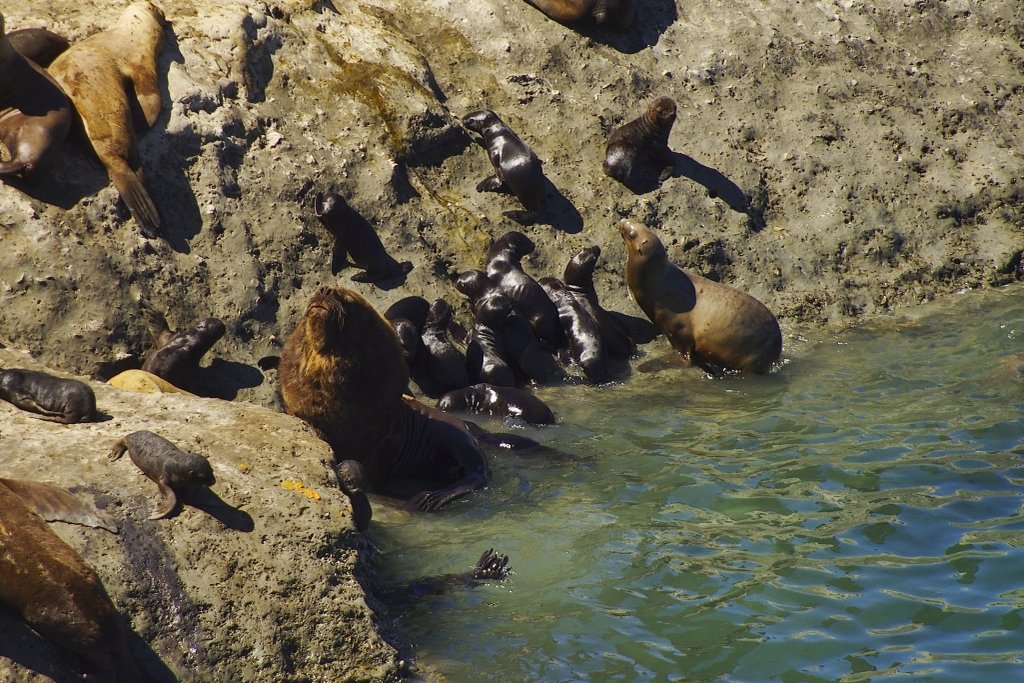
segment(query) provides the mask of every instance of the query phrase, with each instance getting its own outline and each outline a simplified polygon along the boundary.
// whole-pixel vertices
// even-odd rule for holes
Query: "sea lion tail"
[[[136,221],[145,237],[153,239],[163,236],[160,229],[161,220],[155,205],[138,174],[128,170],[112,174],[112,180]]]

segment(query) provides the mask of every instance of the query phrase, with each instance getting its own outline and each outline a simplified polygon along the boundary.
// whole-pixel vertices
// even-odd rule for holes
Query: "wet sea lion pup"
[[[18,52],[7,35],[3,34],[4,22],[0,14],[0,140],[8,150],[9,160],[0,162],[0,175],[19,174],[30,182],[61,147],[69,132],[72,119],[71,103],[55,80],[42,68]]]
[[[7,36],[14,48],[22,55],[41,67],[45,68],[50,65],[55,58],[68,49],[70,43],[66,38],[44,28],[26,28],[9,32]]]
[[[47,640],[80,656],[89,679],[124,683],[143,680],[130,651],[123,623],[97,575],[78,552],[59,537],[35,511],[31,503],[6,485],[0,484],[0,603],[12,608],[30,628]]]
[[[631,24],[633,19],[633,9],[632,0],[525,0],[550,18],[560,23],[573,24],[591,20],[599,27],[605,26],[615,32],[625,31]]]
[[[593,273],[601,251],[598,245],[582,249],[570,259],[564,271],[563,278],[565,287],[587,311],[597,324],[605,350],[610,358],[625,360],[636,354],[636,345],[630,336],[600,304],[593,280]]]
[[[499,331],[480,321],[474,313],[474,322],[470,332],[466,353],[466,362],[469,379],[473,382],[484,382],[492,385],[514,387],[516,383],[515,374],[511,366]],[[473,309],[482,298],[503,296],[494,289],[484,272],[477,270],[471,270],[460,274],[455,281],[455,288],[467,297]]]
[[[506,216],[524,224],[536,221],[538,212],[542,207],[546,192],[546,182],[542,167],[542,162],[526,144],[491,110],[482,109],[469,112],[463,119],[465,127],[481,136],[480,145],[484,147],[495,170],[495,174],[486,178],[477,185],[477,192],[507,192],[515,195],[528,211],[515,211],[504,212]]]
[[[0,399],[8,401],[21,409],[38,415],[39,419],[66,424],[96,421],[96,401],[94,392],[88,385],[81,381],[53,376],[43,372],[23,369],[0,369]]]
[[[485,581],[503,581],[511,572],[508,557],[489,549],[482,554],[471,571],[467,572],[424,577],[402,585],[382,588],[379,592],[382,599],[391,604],[411,601],[430,596],[439,595],[455,588],[473,588]]]
[[[451,305],[442,299],[437,299],[431,305],[421,333],[422,344],[423,364],[434,386],[433,396],[437,396],[445,392],[465,387],[470,384],[464,356],[450,339],[448,332],[453,313]]]
[[[486,383],[480,383],[447,393],[439,399],[438,408],[448,412],[461,412],[484,413],[496,416],[518,418],[532,424],[554,424],[555,418],[550,408],[539,398],[529,391],[513,387],[491,385]]]
[[[611,380],[606,351],[598,324],[582,304],[572,295],[561,281],[549,277],[540,279],[539,283],[557,307],[562,328],[568,344],[568,349],[571,357],[583,370],[589,383],[594,384],[603,384]]]
[[[394,330],[363,296],[343,287],[318,289],[284,347],[278,371],[285,411],[307,422],[332,446],[337,461],[355,460],[365,468],[368,491],[408,500],[407,510],[433,511],[455,499],[487,485],[489,473],[482,450],[464,422],[403,395],[410,378]]]
[[[782,337],[777,320],[764,304],[742,291],[685,271],[669,261],[665,247],[658,236],[644,226],[623,220],[618,225],[627,250],[626,283],[636,302],[652,322],[667,336],[673,347],[687,361],[713,371],[724,369],[764,374],[768,372],[781,355]]]
[[[656,175],[659,184],[671,176],[674,171],[674,163],[668,140],[671,130],[676,118],[676,104],[670,97],[659,97],[650,104],[643,115],[621,126],[613,132],[607,144],[606,155],[603,165],[604,173],[618,180],[631,189],[640,190]]]
[[[193,326],[177,332],[172,332],[163,314],[147,301],[143,299],[138,302],[147,323],[148,329],[154,341],[156,348],[143,364],[142,370],[162,378],[176,387],[188,390],[193,387],[201,358],[225,334],[225,325],[221,320],[211,317],[202,320]]]
[[[333,193],[324,196],[318,193],[314,199],[314,211],[321,223],[335,238],[332,270],[336,274],[344,265],[346,255],[351,258],[352,263],[364,271],[351,276],[352,281],[369,283],[401,277],[413,269],[410,261],[399,262],[389,255],[372,225],[352,209],[340,195]]]
[[[129,5],[113,28],[96,33],[74,44],[50,64],[49,71],[71,99],[84,127],[85,134],[145,237],[155,238],[161,235],[159,213],[145,185],[142,165],[139,156],[133,112],[141,112],[144,120],[137,123],[149,129],[155,124],[162,107],[157,75],[157,56],[163,44],[166,21],[163,12],[147,1]]]
[[[538,340],[528,320],[516,310],[510,298],[501,293],[483,297],[473,306],[474,317],[478,324],[497,332],[501,341],[501,347],[504,351],[504,357],[515,371],[518,381],[527,381],[532,380],[542,384],[548,384],[565,381],[566,375],[553,356]]]
[[[519,231],[510,231],[496,240],[488,250],[486,272],[488,278],[495,288],[511,300],[515,308],[527,318],[536,336],[548,350],[554,351],[563,347],[564,339],[557,308],[537,281],[522,269],[522,258],[535,250],[535,243]]]
[[[137,431],[125,436],[114,445],[108,456],[111,461],[117,460],[127,451],[131,459],[144,475],[156,483],[160,494],[160,500],[154,507],[148,519],[160,519],[168,516],[177,505],[179,493],[190,484],[209,486],[215,483],[214,474],[207,458],[197,454],[181,451],[170,441],[150,431]]]

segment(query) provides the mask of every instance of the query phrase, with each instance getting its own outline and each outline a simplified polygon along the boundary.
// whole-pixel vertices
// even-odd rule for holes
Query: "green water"
[[[1019,286],[993,292],[965,294],[892,320],[804,339],[787,330],[784,368],[768,378],[711,379],[687,369],[635,376],[625,384],[599,389],[576,386],[541,391],[561,421],[557,426],[524,430],[543,442],[583,456],[580,460],[552,462],[501,455],[490,487],[434,516],[381,510],[370,533],[382,549],[382,571],[397,579],[468,569],[489,546],[509,554],[515,574],[505,583],[428,599],[397,616],[400,632],[413,644],[415,660],[429,677],[453,681],[869,681],[905,677],[930,681],[1024,680],[1024,383],[1006,357],[1024,351],[1024,291]]]

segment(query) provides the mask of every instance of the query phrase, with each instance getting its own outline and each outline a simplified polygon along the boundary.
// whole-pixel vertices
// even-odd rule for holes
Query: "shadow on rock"
[[[227,503],[208,487],[191,485],[187,488],[183,499],[189,506],[205,512],[219,521],[226,527],[234,530],[248,533],[254,531],[254,520],[248,513]]]
[[[208,367],[200,368],[192,385],[186,388],[193,393],[206,398],[216,398],[226,400],[234,400],[241,389],[253,388],[262,384],[264,380],[263,373],[257,368],[243,363],[215,358]]]
[[[679,18],[675,0],[634,0],[634,17],[631,26],[623,33],[616,33],[593,26],[582,26],[577,29],[579,33],[597,42],[611,47],[626,54],[633,54],[657,44],[663,33]]]
[[[532,222],[551,226],[566,233],[573,234],[581,232],[583,228],[583,219],[580,213],[572,203],[549,179],[545,177],[545,197],[543,206],[540,211],[535,212],[535,218]],[[508,216],[514,220],[514,216]]]

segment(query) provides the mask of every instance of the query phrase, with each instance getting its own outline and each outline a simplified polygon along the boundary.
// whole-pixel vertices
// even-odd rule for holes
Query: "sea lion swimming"
[[[674,162],[668,139],[676,117],[676,104],[670,97],[659,97],[652,102],[641,116],[621,126],[613,132],[607,144],[603,170],[605,174],[618,180],[634,191],[642,191],[656,175],[658,185],[674,173]]]
[[[49,71],[71,99],[84,127],[85,134],[145,237],[152,238],[160,237],[160,215],[145,185],[142,165],[139,156],[133,110],[140,110],[144,118],[140,124],[150,128],[155,124],[162,107],[157,75],[157,56],[163,44],[166,20],[162,11],[149,2],[137,2],[127,8],[114,27],[94,34],[74,44],[50,64]]]
[[[54,79],[40,66],[23,56],[15,47],[8,35],[4,34],[4,19],[0,14],[0,138],[10,158],[6,161],[0,161],[0,175],[19,174],[27,180],[34,180],[39,172],[61,147],[69,132],[72,119],[71,102]]]
[[[8,401],[23,410],[36,414],[39,419],[66,424],[96,421],[96,401],[94,392],[86,383],[77,380],[58,377],[42,372],[23,369],[0,369],[0,399]]]
[[[0,481],[0,602],[14,610],[28,626],[44,638],[82,657],[88,680],[128,683],[143,680],[129,649],[124,625],[95,571],[86,563],[81,554],[60,538],[34,510],[30,499],[23,498],[17,491]]]
[[[305,313],[284,345],[278,370],[285,411],[309,423],[332,448],[337,461],[355,460],[364,467],[369,491],[407,500],[407,510],[434,511],[453,500],[487,485],[489,472],[482,450],[464,422],[403,395],[410,378],[396,335],[388,323],[361,294],[342,287],[319,289],[311,298]]]
[[[634,299],[647,316],[669,340],[685,361],[715,371],[723,369],[763,374],[768,372],[781,355],[782,337],[777,320],[765,305],[745,292],[685,271],[669,261],[665,247],[657,235],[644,226],[623,220],[618,225],[627,250],[626,283]]]
[[[529,391],[513,387],[497,386],[485,383],[480,383],[446,393],[439,399],[438,408],[447,412],[459,412],[486,413],[494,416],[519,418],[531,424],[552,424],[556,421],[553,412],[542,400]]]
[[[182,451],[165,438],[150,431],[138,431],[127,435],[115,443],[108,457],[112,461],[117,460],[127,451],[131,459],[144,475],[156,483],[160,494],[160,500],[154,507],[149,519],[159,519],[169,516],[178,503],[178,493],[186,487],[193,484],[207,486],[215,484],[215,478],[208,459],[201,455]]]
[[[477,192],[507,192],[516,196],[528,211],[524,212],[511,211],[504,214],[520,223],[533,223],[537,218],[537,213],[542,207],[547,190],[546,180],[542,168],[542,162],[526,144],[491,110],[481,109],[466,114],[462,120],[465,127],[481,136],[480,144],[484,147],[495,171],[494,175],[487,177],[477,185]]]

